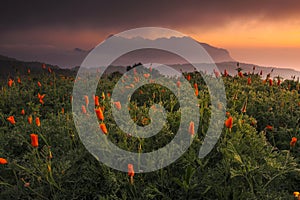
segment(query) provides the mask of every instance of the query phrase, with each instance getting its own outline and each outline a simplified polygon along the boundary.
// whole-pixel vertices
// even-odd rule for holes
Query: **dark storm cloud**
[[[237,0],[219,1],[215,0],[205,1],[185,1],[181,0],[169,1],[164,0],[134,1],[113,1],[80,1],[76,0],[72,1],[14,1],[1,2],[0,21],[0,33],[18,30],[26,30],[34,28],[47,28],[56,27],[68,29],[78,28],[99,29],[106,29],[117,30],[143,26],[152,26],[179,27],[191,26],[208,27],[214,27],[235,19],[245,20],[249,18],[257,17],[261,20],[277,20],[284,19],[288,17],[300,17],[300,1],[296,0],[289,0],[285,1],[279,0],[264,0],[260,1],[248,0]]]

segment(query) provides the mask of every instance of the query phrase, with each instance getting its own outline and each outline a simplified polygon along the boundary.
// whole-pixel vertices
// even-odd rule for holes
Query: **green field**
[[[49,70],[45,68],[39,73],[25,73],[8,76],[2,80],[0,95],[0,157],[3,158],[0,165],[0,199],[196,199],[295,199],[293,193],[300,190],[300,146],[294,138],[300,138],[300,83],[295,80],[284,80],[279,83],[277,78],[262,79],[257,71],[249,74],[221,77],[225,85],[227,99],[226,118],[232,117],[232,128],[230,122],[224,123],[222,134],[212,151],[203,159],[198,159],[198,152],[204,138],[210,118],[211,107],[209,93],[206,85],[199,73],[189,73],[191,88],[197,83],[199,111],[199,127],[192,136],[194,140],[190,147],[177,161],[166,167],[150,173],[138,173],[139,166],[133,166],[135,173],[125,173],[110,168],[100,162],[90,154],[82,143],[74,125],[71,102],[73,85],[75,80],[89,88],[85,79],[77,79],[72,75],[63,75],[57,70]],[[159,134],[147,139],[141,139],[122,132],[116,125],[112,115],[110,95],[114,86],[122,75],[118,73],[102,76],[96,94],[99,98],[99,103],[96,107],[101,109],[105,119],[98,122],[106,125],[108,139],[124,150],[141,153],[161,148],[173,139],[179,127],[181,112],[177,99],[168,88],[155,84],[140,87],[133,95],[128,109],[131,117],[138,125],[144,126],[150,123],[148,111],[153,103],[162,104],[167,112],[167,122]],[[93,115],[95,109],[93,97],[89,97],[89,106],[82,95],[82,104],[86,110],[85,115]],[[126,79],[129,86],[139,80]],[[38,135],[38,144],[34,141],[31,134]],[[151,79],[152,72],[148,72],[144,79]],[[37,117],[40,121],[40,127],[36,122]],[[32,116],[32,124],[27,120]],[[186,134],[192,134],[187,128]]]

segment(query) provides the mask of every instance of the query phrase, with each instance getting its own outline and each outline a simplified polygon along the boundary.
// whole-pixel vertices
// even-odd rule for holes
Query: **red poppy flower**
[[[119,110],[121,110],[121,105],[120,101],[116,101],[118,102],[114,102],[115,107]]]
[[[191,79],[191,77],[189,73],[187,76],[187,80],[190,81]]]
[[[107,134],[108,132],[105,124],[103,123],[101,123],[100,126],[100,128],[104,134]]]
[[[81,110],[84,115],[85,113],[86,115],[87,111],[84,105],[82,105]]]
[[[99,100],[99,96],[95,96],[94,99],[95,106],[99,106],[100,105]]]
[[[36,134],[30,134],[31,140],[31,145],[34,147],[38,147],[38,135]]]
[[[197,87],[195,90],[195,95],[198,96],[199,95],[199,91]]]
[[[32,124],[32,116],[28,116],[28,120],[27,118],[29,124]]]
[[[248,77],[247,82],[248,85],[251,85],[252,81],[251,82],[251,77]]]
[[[273,126],[269,125],[267,125],[266,128],[268,130],[273,130]]]
[[[88,107],[89,101],[89,99],[87,95],[85,95],[84,98],[86,106],[87,107]]]
[[[294,147],[297,141],[297,138],[296,137],[292,137],[291,141],[290,142],[290,146],[293,147]]]
[[[135,173],[134,170],[134,169],[132,164],[128,164],[128,176],[133,177]]]
[[[244,77],[243,73],[240,71],[239,73],[238,71],[238,76],[242,78]]]
[[[230,129],[232,128],[233,124],[233,119],[230,115],[227,120],[225,122],[225,126]]]
[[[14,117],[15,116],[10,116],[6,119],[12,124],[15,124],[16,123]]]
[[[40,121],[39,117],[36,117],[35,121],[37,126],[40,127],[41,124]]]
[[[143,75],[145,78],[149,78],[150,76],[150,74],[148,72],[147,74],[143,74]]]
[[[2,158],[0,158],[0,164],[2,164],[3,165],[8,163],[6,159]]]
[[[130,178],[130,183],[133,184],[133,178],[135,173],[133,167],[133,165],[132,164],[128,164],[128,175]]]
[[[229,75],[226,69],[224,71],[224,77],[227,77]]]
[[[8,84],[9,88],[10,86],[11,88],[14,81],[11,79],[9,79]]]
[[[192,120],[189,125],[189,133],[193,136],[195,134],[194,123]]]
[[[39,100],[40,103],[43,104],[44,104],[44,101],[43,100],[45,96],[45,94],[42,95],[38,93],[38,96],[37,96]]]
[[[98,119],[103,121],[104,120],[104,116],[102,110],[100,108],[96,108],[98,109],[95,109],[96,114],[98,118]]]
[[[272,86],[273,84],[273,80],[271,79],[269,79],[269,85]]]
[[[181,82],[178,80],[176,84],[179,89],[181,85]]]

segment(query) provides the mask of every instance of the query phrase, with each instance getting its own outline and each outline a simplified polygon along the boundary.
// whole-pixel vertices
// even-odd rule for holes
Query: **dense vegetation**
[[[226,88],[227,102],[227,119],[221,136],[211,153],[203,159],[198,159],[198,152],[207,129],[211,108],[208,90],[199,73],[184,74],[190,77],[191,88],[197,83],[200,119],[199,127],[194,134],[187,130],[187,134],[192,134],[195,138],[192,145],[184,155],[174,163],[160,170],[149,173],[137,173],[137,167],[134,166],[135,174],[121,172],[110,168],[96,160],[85,148],[81,142],[74,126],[71,103],[72,89],[76,77],[61,75],[43,65],[43,72],[38,74],[22,73],[4,80],[0,93],[0,158],[0,199],[294,199],[293,192],[300,190],[300,176],[299,165],[300,149],[295,138],[300,138],[300,107],[299,82],[292,80],[286,80],[281,83],[268,77],[265,81],[255,71],[249,75],[222,76]],[[111,112],[110,94],[114,85],[122,77],[119,73],[103,76],[96,94],[99,98],[99,106],[105,117],[103,121],[108,131],[107,137],[122,149],[135,152],[147,152],[162,147],[170,141],[177,130],[180,117],[180,108],[176,99],[169,100],[172,92],[166,88],[157,84],[148,85],[140,88],[131,98],[130,112],[132,119],[142,126],[149,123],[148,114],[149,106],[154,102],[160,103],[166,107],[168,123],[158,135],[144,141],[121,132],[115,124]],[[90,105],[82,114],[95,112],[93,98],[89,97]],[[151,79],[152,71],[143,78]],[[82,96],[82,105],[86,105],[86,99]],[[129,85],[138,80],[127,80]],[[85,81],[80,78],[75,81]]]

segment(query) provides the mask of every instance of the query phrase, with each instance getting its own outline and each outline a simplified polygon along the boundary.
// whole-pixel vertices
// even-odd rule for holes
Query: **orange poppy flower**
[[[141,122],[143,124],[141,125],[145,125],[149,124],[149,119],[147,118],[143,118]]]
[[[29,75],[31,71],[30,70],[29,68],[27,71]]]
[[[294,147],[297,141],[297,138],[296,137],[292,137],[291,141],[290,142],[290,146],[293,147]]]
[[[189,133],[193,136],[195,134],[194,123],[192,120],[189,125]]]
[[[108,132],[105,124],[103,123],[101,123],[100,126],[100,128],[104,134],[107,134]]]
[[[195,91],[195,95],[198,96],[199,94],[198,88],[196,88]]]
[[[9,88],[10,86],[11,88],[14,81],[11,79],[9,79],[8,84]]]
[[[148,72],[147,74],[143,74],[143,75],[145,78],[149,78],[150,76],[150,74]]]
[[[247,82],[248,85],[251,85],[252,82],[251,77],[248,77]]]
[[[227,77],[228,75],[228,73],[226,69],[224,71],[224,77]]]
[[[51,73],[52,73],[52,71],[50,67],[48,67],[48,72]]]
[[[42,95],[38,93],[38,96],[37,96],[39,100],[40,103],[43,104],[44,104],[44,101],[43,100],[45,96],[45,94]]]
[[[130,178],[130,183],[133,184],[133,178],[135,173],[133,167],[133,165],[132,164],[128,164],[128,175]]]
[[[87,95],[85,95],[84,98],[86,106],[87,107],[88,107],[89,101],[89,99]]]
[[[37,126],[40,127],[41,124],[40,121],[39,117],[36,117],[35,121]]]
[[[94,100],[95,106],[99,106],[100,105],[99,100],[99,96],[94,96]]]
[[[194,83],[194,88],[197,89],[198,89],[198,87],[197,83]]]
[[[103,121],[104,120],[104,116],[102,110],[100,108],[96,108],[98,109],[95,109],[96,114],[98,118],[98,119]]]
[[[134,82],[138,83],[140,79],[138,78],[140,77],[134,77]]]
[[[14,117],[15,116],[10,116],[6,119],[12,124],[15,124],[16,123]]]
[[[133,165],[132,164],[128,164],[128,176],[134,176],[134,172]]]
[[[85,113],[86,115],[87,111],[84,105],[82,105],[81,110],[84,115]]]
[[[225,122],[225,126],[230,129],[232,128],[233,124],[233,119],[230,115],[227,120]]]
[[[121,110],[121,105],[120,101],[116,101],[118,102],[114,102],[115,107],[119,110]]]
[[[181,85],[181,82],[178,80],[176,84],[179,89]]]
[[[21,80],[19,76],[17,79],[17,81],[20,85],[21,84]]]
[[[46,69],[46,65],[44,64],[42,64],[42,68],[45,69]]]
[[[38,135],[36,134],[30,134],[31,140],[31,145],[34,147],[38,147]]]
[[[273,127],[271,125],[267,125],[266,128],[268,130],[273,130]]]
[[[191,79],[191,77],[189,73],[187,76],[187,80],[190,81]]]
[[[272,86],[273,84],[273,80],[271,79],[269,79],[269,85]]]
[[[0,164],[3,164],[1,165],[6,164],[8,163],[6,159],[2,158],[0,158]]]
[[[32,116],[28,116],[28,120],[27,118],[29,124],[32,124]]]
[[[25,110],[23,108],[21,111],[21,115],[25,115]]]
[[[238,76],[242,78],[244,77],[243,73],[240,71],[239,73],[238,71]]]
[[[64,108],[62,106],[61,113],[64,114]]]
[[[38,81],[37,83],[38,87],[41,87],[43,85]]]
[[[107,96],[109,99],[111,96],[111,95],[108,91]]]

